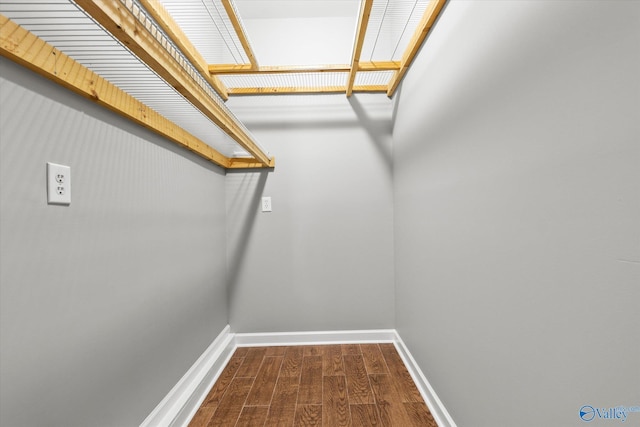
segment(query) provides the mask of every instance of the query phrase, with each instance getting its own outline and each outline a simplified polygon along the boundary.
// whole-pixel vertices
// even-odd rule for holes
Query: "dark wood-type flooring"
[[[191,427],[218,426],[393,426],[403,427],[416,426],[437,427],[435,422],[393,344],[345,344],[303,346],[238,348],[205,399],[189,425]]]

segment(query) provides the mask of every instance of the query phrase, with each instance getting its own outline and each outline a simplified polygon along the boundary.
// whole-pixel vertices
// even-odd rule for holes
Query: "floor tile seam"
[[[294,407],[294,425],[295,425],[297,413],[298,413],[298,406],[299,406],[298,402],[299,402],[302,374],[302,369],[304,357],[304,353],[303,352],[300,363],[300,368],[297,378],[298,376],[298,382],[297,380],[298,386],[296,392],[296,401]]]
[[[254,377],[250,387],[249,386],[249,390],[246,395],[240,410],[240,412],[238,415],[234,424],[234,427],[238,425],[237,424],[239,421],[244,408],[250,392],[252,390],[251,389],[255,383],[255,377]],[[252,378],[250,377],[239,377],[242,378]]]
[[[309,356],[303,356],[302,361],[300,376],[300,379],[298,393],[300,390],[300,388],[302,376],[302,368],[304,365],[304,359],[307,358],[314,358],[321,357],[322,359],[322,356],[318,356],[313,355]],[[320,369],[320,376],[322,379],[322,364],[321,362]],[[315,403],[303,403],[303,405],[313,405],[317,403]],[[323,395],[323,394],[321,389],[321,400]]]
[[[285,353],[281,356],[277,356],[282,358],[276,379],[272,392],[268,407],[267,415],[263,424],[263,427],[264,427],[271,411],[271,406],[273,402],[274,395],[281,377],[280,374],[282,372],[282,368],[284,364]]]
[[[400,400],[400,403],[404,403],[404,395],[403,391],[399,386],[399,382],[403,379],[398,375],[399,373],[395,368],[393,373],[390,367],[389,368],[389,363],[385,354],[381,350],[382,354],[390,374],[391,384],[393,388],[396,392]],[[399,358],[402,365],[404,367],[404,362],[397,351],[394,345],[393,351],[395,351]],[[413,378],[411,378],[411,379],[413,383]]]
[[[321,404],[320,413],[320,419],[323,426],[324,424],[324,381],[323,376],[324,360],[325,354],[322,355],[321,364],[321,373],[320,377],[321,381],[321,387],[320,406]]]
[[[231,378],[228,385],[225,388],[216,405],[216,410],[214,411],[214,415],[220,405],[219,404],[223,399],[227,393],[229,389],[229,385],[237,378],[236,375],[239,368],[242,364],[244,361],[244,357],[239,357],[239,359],[243,359],[238,366],[238,367]],[[229,364],[233,358],[233,355],[227,362],[227,363],[222,369],[221,376],[223,372],[224,374],[224,370]],[[219,378],[217,378],[212,387],[212,389],[215,387]],[[211,392],[211,390],[208,391]]]
[[[381,349],[380,344],[377,344],[379,351],[380,349],[380,354],[382,355],[382,359],[384,363],[388,373],[391,374],[391,370],[389,366],[388,365],[386,358],[383,352],[382,351],[382,347]],[[395,346],[394,347],[395,349]]]
[[[346,356],[360,356],[362,360],[363,365],[365,368],[365,375],[367,378],[367,383],[369,386],[369,393],[373,398],[375,403],[375,395],[371,386],[370,382],[369,375],[366,370],[366,365],[364,362],[364,358],[362,354],[356,355],[350,354]],[[348,401],[350,405],[353,404],[362,404],[362,402],[351,402],[351,395],[361,397],[363,397],[363,394],[355,392],[351,393],[350,390],[348,378],[344,378],[346,381]],[[344,362],[344,355],[343,357],[343,364]],[[345,365],[345,372],[346,370],[346,363]],[[344,376],[346,377],[346,371]]]
[[[349,355],[362,355],[362,351],[359,343],[354,343],[350,344],[341,344],[341,349],[344,349],[344,346],[356,346],[359,352],[360,353],[355,354],[349,353],[344,353],[344,351],[342,352],[342,356]]]
[[[278,378],[280,377],[280,372],[282,369],[282,363],[284,360],[284,356],[267,356],[266,353],[262,357],[262,361],[254,379],[248,394],[242,406],[243,410],[247,407],[259,406],[262,407],[267,407],[267,414],[262,425],[264,426],[267,421],[271,407],[271,403],[273,400],[273,394],[275,393],[275,389],[278,382]],[[252,390],[259,373],[263,366],[267,357],[281,357],[282,361],[280,363],[280,367],[278,370],[278,376],[276,377],[276,381],[271,392],[271,397],[268,405],[247,405],[247,401]],[[240,417],[237,419],[240,420]],[[238,423],[236,420],[236,424]]]
[[[382,357],[382,360],[384,364],[384,366],[387,370],[387,372],[390,372],[387,364],[381,349],[378,343],[375,343],[376,347],[377,347],[379,352]],[[369,369],[367,365],[366,360],[364,357],[364,352],[363,354],[363,358],[365,362],[365,369],[367,370],[367,374],[369,375],[374,374],[378,374],[380,373],[373,372],[369,372]]]
[[[372,397],[373,401],[373,405],[375,406],[375,410],[379,421],[382,422],[382,416],[380,411],[378,399],[376,398],[376,394],[371,383],[371,374],[366,374],[367,379],[367,383],[368,382]],[[383,374],[377,374],[380,375],[385,375]]]
[[[277,383],[278,377],[279,379],[279,374],[281,370],[283,359],[284,361],[284,356],[263,356],[263,361],[261,365],[261,368],[264,363],[266,358],[275,358],[277,357],[282,358],[279,369],[278,370],[278,374],[276,377],[276,381],[273,388],[270,399],[269,400],[269,405],[244,405],[247,406],[270,406]],[[260,375],[260,369],[256,374],[254,382],[255,385],[255,380],[257,380],[259,373]]]

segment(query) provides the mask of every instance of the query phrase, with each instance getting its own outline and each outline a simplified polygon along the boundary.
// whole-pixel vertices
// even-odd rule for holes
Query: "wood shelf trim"
[[[249,42],[246,34],[239,18],[230,0],[221,0],[221,1],[238,37],[249,60],[251,68],[257,68],[258,64],[254,53]]]
[[[422,18],[415,31],[402,57],[400,69],[395,73],[390,82],[387,92],[387,96],[391,97],[404,77],[408,69],[427,36],[445,4],[447,0],[431,0],[425,11]]]
[[[270,66],[262,66],[255,68],[248,64],[217,64],[208,66],[209,73],[216,75],[245,74],[257,75],[258,74],[284,74],[307,73],[340,72],[351,72],[351,66],[347,64],[337,64],[315,65],[308,66],[304,65]],[[396,71],[400,69],[400,62],[388,61],[381,61],[377,62],[359,62],[358,71]]]
[[[242,169],[265,168],[271,168],[275,167],[275,158],[271,156],[271,163],[266,166],[259,162],[253,158],[228,158],[228,162],[227,169]]]
[[[358,71],[395,71],[400,69],[400,62],[394,61],[378,61],[372,62],[366,61],[368,62],[359,62]]]
[[[356,74],[358,70],[361,52],[366,33],[368,23],[373,3],[373,0],[364,0],[361,4],[361,8],[358,21],[352,56],[351,65],[347,82],[346,94],[348,97],[352,95]]]
[[[207,63],[198,50],[193,45],[173,18],[158,0],[139,0],[141,4],[149,14],[159,25],[193,65],[198,71],[211,85],[222,98],[224,100],[228,99],[227,89],[217,76],[213,76],[209,73]]]
[[[74,92],[133,121],[212,162],[225,168],[229,167],[229,159],[199,139],[139,101],[27,30],[0,13],[0,55],[5,57]]]
[[[328,94],[337,93],[347,93],[347,86],[330,86],[328,87],[253,87],[229,88],[229,96],[250,95],[265,95],[288,94],[320,94],[324,93]],[[386,92],[389,86],[385,85],[364,85],[362,86],[355,86],[352,88],[352,92]]]
[[[82,8],[90,16],[127,47],[151,69],[179,92],[201,112],[210,119],[263,165],[268,166],[271,162],[269,157],[252,139],[244,130],[242,126],[231,116],[200,86],[189,77],[175,59],[171,57],[148,30],[139,24],[137,20],[129,10],[120,3],[106,0],[76,0],[76,4]]]

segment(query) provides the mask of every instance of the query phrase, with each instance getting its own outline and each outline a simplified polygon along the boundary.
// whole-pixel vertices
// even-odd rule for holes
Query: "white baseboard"
[[[219,374],[235,349],[233,342],[233,336],[230,332],[230,328],[228,324],[186,373],[149,415],[140,426],[147,427],[187,426]]]
[[[386,330],[335,331],[268,333],[231,333],[228,324],[210,346],[160,403],[141,425],[141,427],[186,427],[224,368],[236,348],[251,346],[275,346],[354,343],[393,343],[397,349],[439,427],[456,427],[455,423],[429,383],[397,332],[391,329]]]
[[[436,422],[439,427],[457,427],[454,421],[444,406],[415,360],[404,343],[399,334],[395,332],[396,336],[395,345],[402,359],[427,405]]]
[[[394,342],[397,334],[395,330],[352,330],[350,331],[328,331],[306,332],[259,333],[239,333],[235,334],[235,342],[237,347],[260,346],[299,345],[328,344],[357,343]]]

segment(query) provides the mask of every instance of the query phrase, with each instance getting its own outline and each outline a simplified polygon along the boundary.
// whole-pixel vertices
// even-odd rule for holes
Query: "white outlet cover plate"
[[[271,197],[262,197],[262,212],[272,212],[272,208]]]
[[[48,204],[52,204],[69,205],[71,202],[71,183],[70,168],[71,167],[48,162],[47,165],[47,200]]]

